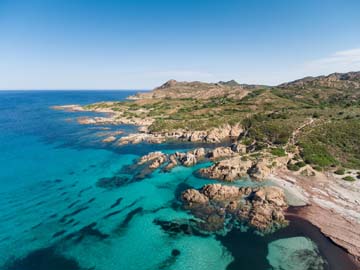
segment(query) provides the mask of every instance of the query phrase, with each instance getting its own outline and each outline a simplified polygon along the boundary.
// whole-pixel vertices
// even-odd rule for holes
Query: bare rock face
[[[249,188],[241,188],[234,186],[227,186],[219,184],[208,184],[199,190],[189,189],[183,192],[181,197],[184,207],[189,210],[198,218],[202,219],[212,230],[224,228],[224,224],[225,216],[231,216],[233,222],[245,222],[250,226],[262,232],[270,232],[275,229],[287,224],[284,213],[288,205],[287,204],[283,190],[277,187],[269,187]]]
[[[221,127],[217,128],[215,128],[209,131],[208,134],[205,139],[206,142],[220,142],[226,139],[227,138],[238,138],[243,131],[243,128],[239,125],[241,124],[237,124],[233,126],[227,124]]]
[[[216,179],[224,181],[231,182],[237,179],[239,179],[247,175],[247,171],[252,167],[253,163],[251,160],[243,160],[240,156],[236,156],[229,159],[222,160],[216,163],[210,167],[201,169],[199,171],[200,175],[207,178]]]

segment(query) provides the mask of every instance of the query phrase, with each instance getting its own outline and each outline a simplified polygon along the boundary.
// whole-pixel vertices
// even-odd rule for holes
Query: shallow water
[[[45,92],[0,92],[0,189],[0,263],[1,269],[31,270],[104,269],[245,269],[263,270],[272,268],[267,256],[277,257],[269,252],[269,244],[277,240],[297,236],[311,238],[316,246],[319,233],[306,231],[308,225],[294,220],[288,228],[266,237],[236,229],[225,235],[213,235],[179,233],[171,234],[160,226],[160,222],[185,221],[193,217],[179,206],[177,199],[182,190],[189,187],[197,188],[216,181],[197,178],[194,172],[200,167],[209,164],[200,164],[193,168],[176,167],[171,173],[155,172],[141,180],[133,176],[139,173],[130,167],[135,159],[148,152],[160,149],[169,152],[192,148],[189,144],[136,145],[119,148],[101,143],[100,132],[107,132],[102,127],[80,126],[74,118],[88,113],[72,113],[52,110],[49,106],[78,103],[83,104],[106,100],[122,100],[133,92],[109,91],[67,91]],[[340,257],[336,267],[323,251],[333,244],[321,242],[316,255],[331,263],[316,269],[340,269],[345,257]],[[134,131],[132,126],[103,126],[112,130]],[[255,185],[248,181],[238,181],[237,185]],[[109,179],[116,180],[116,185],[107,185]],[[335,251],[330,256],[338,256],[342,251]],[[104,179],[101,185],[98,179]]]

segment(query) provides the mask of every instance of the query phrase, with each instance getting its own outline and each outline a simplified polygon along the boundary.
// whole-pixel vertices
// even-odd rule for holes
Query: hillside
[[[360,72],[351,72],[347,73],[334,73],[327,76],[308,77],[291,82],[279,85],[274,91],[277,95],[310,104],[332,104],[336,105],[343,104],[352,104],[359,103],[360,93]]]
[[[179,82],[175,80],[169,80],[168,82],[148,93],[140,93],[135,96],[131,97],[131,99],[160,99],[164,98],[179,99],[193,98],[198,99],[206,99],[220,97],[224,97],[237,99],[241,99],[249,93],[249,90],[256,89],[260,88],[262,86],[239,84],[233,80],[226,82],[221,81],[217,83],[207,83],[195,81],[196,82]]]
[[[300,160],[312,165],[316,169],[327,169],[340,167],[353,168],[360,168],[360,135],[358,131],[360,126],[360,72],[352,72],[344,74],[336,73],[327,76],[309,77],[280,85],[276,87],[268,87],[241,85],[234,81],[217,83],[185,82],[170,81],[148,93],[137,94],[135,101],[108,103],[101,103],[85,106],[85,110],[110,111],[115,113],[117,121],[124,123],[134,123],[145,127],[148,133],[166,137],[173,136],[185,137],[192,133],[203,134],[217,128],[227,125],[231,126],[240,125],[243,130],[239,140],[257,150],[276,147],[295,154],[295,159],[289,163],[296,163]],[[296,170],[300,168],[291,165],[290,168]],[[303,125],[310,122],[308,126]]]

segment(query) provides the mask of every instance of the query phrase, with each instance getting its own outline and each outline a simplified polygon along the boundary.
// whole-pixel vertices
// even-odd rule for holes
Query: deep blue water
[[[103,143],[104,133],[120,129],[126,134],[136,129],[130,126],[82,126],[77,123],[76,118],[90,113],[72,113],[50,109],[53,105],[84,104],[102,101],[122,100],[134,92],[128,91],[0,91],[0,269],[25,270],[120,269],[252,269],[256,270],[281,269],[272,263],[280,254],[279,249],[269,248],[274,241],[297,236],[315,240],[319,246],[317,253],[325,261],[331,261],[326,252],[334,247],[311,226],[297,223],[271,236],[263,237],[250,232],[235,230],[226,235],[170,235],[153,220],[175,221],[193,218],[190,214],[178,207],[174,207],[177,202],[177,194],[185,186],[199,187],[214,181],[197,178],[194,173],[204,163],[192,168],[178,167],[170,173],[155,172],[142,179],[136,177],[138,172],[130,166],[141,155],[154,150],[174,151],[189,148],[188,144],[141,145],[120,147]],[[97,184],[99,179],[113,181],[127,179],[127,185],[114,188],[104,188]],[[288,269],[303,269],[297,264]],[[332,254],[341,254],[336,248]],[[250,184],[239,181],[239,185]]]

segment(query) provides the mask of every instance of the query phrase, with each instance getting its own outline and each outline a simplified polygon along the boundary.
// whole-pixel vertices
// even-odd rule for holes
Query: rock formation
[[[207,157],[211,159],[218,159],[226,157],[230,157],[235,155],[235,152],[229,147],[217,147],[208,153]]]
[[[284,212],[287,208],[287,204],[283,190],[277,187],[268,186],[256,188],[229,186],[218,184],[205,185],[201,190],[189,189],[183,192],[181,197],[184,207],[190,210],[194,216],[203,220],[207,228],[213,230],[223,229],[225,217],[230,216],[233,221],[237,221],[244,222],[250,226],[262,232],[269,232],[276,228],[286,225],[287,221],[285,219]]]
[[[156,135],[143,133],[137,133],[133,134],[130,134],[119,139],[118,142],[119,145],[134,144],[143,143],[141,142],[154,143],[161,143],[165,141],[165,139],[164,137],[160,135]]]
[[[152,152],[140,158],[139,162],[138,160],[138,165],[142,165],[146,163],[149,163],[149,167],[150,169],[154,169],[158,168],[167,160],[167,156],[163,153],[159,151],[155,152]]]
[[[252,161],[239,156],[236,156],[228,159],[222,160],[207,168],[200,169],[199,171],[200,175],[207,178],[216,179],[224,181],[231,182],[237,179],[239,179],[247,175],[248,170],[252,167],[253,163]]]

